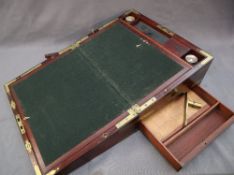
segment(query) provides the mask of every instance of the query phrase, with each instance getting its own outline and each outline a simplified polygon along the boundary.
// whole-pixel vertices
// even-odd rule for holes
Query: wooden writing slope
[[[46,60],[5,85],[6,91],[13,111],[18,124],[27,150],[37,175],[46,174],[50,175],[59,173],[64,174],[85,163],[117,143],[138,129],[140,129],[153,144],[177,170],[202,150],[219,134],[233,122],[233,113],[199,86],[212,60],[209,54],[166,28],[135,11],[129,11],[94,31],[62,51],[46,55]]]

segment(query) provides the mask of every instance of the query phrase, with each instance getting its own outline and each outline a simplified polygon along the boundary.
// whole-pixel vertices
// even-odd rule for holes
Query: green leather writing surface
[[[181,69],[182,67],[162,53],[156,48],[148,43],[144,40],[132,32],[131,32],[125,27],[119,24],[118,24],[113,27],[88,43],[83,45],[79,48],[84,56],[102,73],[119,92],[123,96],[131,103],[134,104],[135,103],[157,87],[167,80]]]
[[[95,71],[78,52],[73,52],[42,70],[38,72],[25,81],[22,82],[15,86],[14,89],[23,107],[25,115],[30,118],[28,120],[38,145],[44,161],[46,165],[50,163],[98,129],[110,121],[129,106],[105,81],[98,73],[97,75]]]
[[[27,117],[41,154],[46,165],[51,163],[79,143],[112,120],[120,114],[182,69],[183,68],[138,36],[120,24],[116,24],[90,41],[37,72],[28,78],[15,85],[13,88]]]

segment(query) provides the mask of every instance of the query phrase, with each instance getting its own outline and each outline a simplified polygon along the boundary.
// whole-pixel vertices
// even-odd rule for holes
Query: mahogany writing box
[[[116,19],[91,32],[87,36],[61,51],[46,55],[46,60],[6,84],[5,88],[13,111],[36,174],[64,174],[82,165],[128,136],[139,128],[153,144],[177,170],[202,150],[219,134],[233,122],[233,112],[226,107],[199,86],[212,60],[211,55],[171,31],[134,10],[125,13]]]

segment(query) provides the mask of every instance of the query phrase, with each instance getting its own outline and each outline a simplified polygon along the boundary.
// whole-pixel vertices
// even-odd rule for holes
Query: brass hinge
[[[121,128],[130,122],[134,119],[142,112],[157,101],[156,97],[153,97],[150,99],[142,105],[140,106],[137,104],[133,105],[128,111],[128,113],[129,115],[116,124],[116,128],[119,129]]]
[[[59,167],[55,169],[50,171],[50,172],[45,175],[54,175],[58,172],[59,168]]]
[[[157,101],[156,97],[153,97],[147,101],[142,105],[141,106],[137,105],[135,107],[135,111],[136,109],[138,114],[139,114],[153,104]]]
[[[205,51],[204,50],[200,50],[200,53],[206,57],[206,58],[199,63],[202,65],[204,65],[211,61],[213,58],[214,57]]]
[[[116,128],[118,129],[124,126],[135,118],[136,118],[138,114],[136,112],[132,106],[128,111],[129,115],[116,124]]]
[[[16,120],[18,125],[21,132],[21,134],[25,134],[25,130],[23,125],[19,114],[16,115]]]

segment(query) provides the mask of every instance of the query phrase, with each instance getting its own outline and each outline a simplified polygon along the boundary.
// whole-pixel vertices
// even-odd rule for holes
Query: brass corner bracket
[[[14,79],[10,81],[5,84],[4,87],[7,94],[11,93],[10,92],[10,90],[9,85],[16,81],[16,79]]]
[[[45,175],[54,175],[58,172],[59,168],[58,166],[57,168],[52,170]]]
[[[201,65],[204,65],[211,61],[213,58],[213,56],[205,51],[204,50],[200,50],[200,52],[204,57],[205,55],[205,59],[200,62]]]
[[[36,163],[34,166],[34,170],[36,175],[42,175],[42,174],[38,165]],[[58,172],[60,168],[58,166],[57,168],[52,170],[45,174],[48,175],[54,175]]]
[[[36,175],[42,175],[42,174],[37,164],[35,165],[34,166],[34,170]]]

